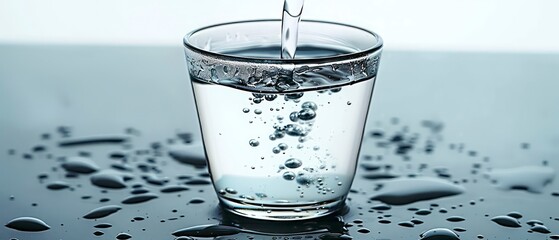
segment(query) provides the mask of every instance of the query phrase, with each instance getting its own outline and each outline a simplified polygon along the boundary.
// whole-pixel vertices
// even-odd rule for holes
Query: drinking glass
[[[377,34],[361,28],[344,24],[320,21],[300,21],[296,57],[292,59],[281,59],[281,20],[254,20],[208,26],[191,32],[184,37],[185,53],[189,76],[192,86],[211,178],[222,207],[226,210],[236,214],[252,218],[268,220],[294,220],[315,218],[336,212],[342,208],[354,177],[365,125],[382,49],[382,40]]]

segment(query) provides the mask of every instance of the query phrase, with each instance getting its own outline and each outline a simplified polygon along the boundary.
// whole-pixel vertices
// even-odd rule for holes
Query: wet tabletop
[[[410,52],[387,51],[383,54],[356,175],[345,209],[337,215],[316,220],[291,223],[263,222],[232,216],[221,211],[201,154],[199,128],[181,47],[22,46],[2,45],[0,49],[0,227],[0,239],[175,239],[215,238],[220,239],[541,239],[559,239],[559,184],[556,179],[559,166],[559,54]]]

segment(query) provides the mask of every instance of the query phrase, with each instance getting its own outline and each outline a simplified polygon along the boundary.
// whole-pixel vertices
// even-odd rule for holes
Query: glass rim
[[[351,28],[362,31],[373,36],[377,41],[372,47],[354,52],[332,56],[319,57],[307,59],[292,59],[270,58],[257,58],[242,56],[237,56],[219,53],[214,51],[206,50],[196,46],[189,41],[194,34],[217,27],[238,24],[247,24],[257,22],[281,22],[281,19],[257,19],[253,20],[248,20],[228,22],[210,25],[196,29],[186,34],[183,38],[183,43],[185,47],[200,54],[233,61],[250,62],[277,64],[294,64],[317,63],[341,61],[345,60],[354,59],[362,56],[371,54],[383,48],[383,40],[379,35],[372,31],[363,28],[348,24],[318,20],[301,20],[301,22],[317,23],[322,24],[334,25]],[[281,32],[279,28],[277,32]]]

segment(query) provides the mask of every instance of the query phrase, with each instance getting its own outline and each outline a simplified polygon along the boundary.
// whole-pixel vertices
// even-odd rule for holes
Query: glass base
[[[328,201],[303,204],[259,204],[237,201],[234,199],[220,197],[220,202],[223,209],[231,213],[245,217],[262,220],[283,221],[307,220],[321,217],[336,213],[345,207],[345,197]]]

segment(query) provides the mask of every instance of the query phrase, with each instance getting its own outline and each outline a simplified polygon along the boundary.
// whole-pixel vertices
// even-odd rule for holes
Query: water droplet
[[[417,219],[413,219],[411,220],[410,220],[413,224],[418,225],[425,223],[421,220]]]
[[[261,103],[263,99],[261,98],[255,98],[254,97],[253,102],[257,104]]]
[[[370,174],[365,174],[364,173],[363,178],[371,180],[376,180],[393,179],[399,177],[399,175],[395,175],[390,173],[368,173]]]
[[[298,117],[299,119],[307,121],[310,120],[314,119],[316,116],[316,112],[314,110],[310,109],[306,108],[308,109],[304,109],[300,111],[299,110]],[[290,118],[291,120],[291,117]]]
[[[435,228],[424,232],[420,234],[420,240],[460,240],[458,235],[451,230],[444,228]]]
[[[225,191],[230,194],[237,194],[237,191],[235,189],[231,188],[225,188]]]
[[[459,232],[464,232],[467,230],[465,228],[457,227],[453,228],[454,231]]]
[[[203,146],[201,144],[189,145],[184,145],[173,145],[169,147],[169,154],[172,158],[181,163],[191,165],[199,168],[207,166],[206,156],[205,155]]]
[[[88,219],[96,219],[105,217],[117,212],[122,209],[120,206],[116,205],[108,205],[110,206],[105,206],[94,209],[89,212],[85,215],[84,214],[83,218]]]
[[[365,234],[370,233],[370,230],[366,228],[361,228],[357,230],[357,232]]]
[[[314,111],[318,110],[317,109],[317,105],[313,102],[304,102],[301,106],[302,109],[310,109]]]
[[[427,209],[421,209],[417,211],[416,210],[415,214],[425,216],[423,215],[427,215],[431,214],[431,211]]]
[[[542,222],[538,220],[530,220],[525,223],[528,224],[530,226],[540,225],[544,225],[543,222]]]
[[[112,224],[106,223],[100,223],[102,224],[98,224],[93,227],[98,228],[103,228],[101,229],[107,228],[111,228],[112,226]]]
[[[59,146],[61,147],[80,146],[85,145],[108,144],[119,144],[128,141],[128,136],[122,135],[109,135],[107,136],[98,136],[86,137],[69,139],[65,139],[59,142]]]
[[[498,216],[494,217],[490,220],[502,226],[514,228],[522,227],[519,221],[515,218],[508,216]]]
[[[62,181],[55,181],[48,184],[47,183],[47,188],[51,190],[60,190],[69,188],[71,186],[67,183]]]
[[[190,189],[184,186],[178,185],[170,185],[172,186],[168,186],[160,190],[163,193],[173,193],[177,192],[186,191]]]
[[[549,229],[546,226],[542,225],[535,225],[530,228],[530,230],[531,230],[535,232],[546,234],[547,234],[551,233]]]
[[[171,234],[177,236],[205,237],[216,237],[230,235],[234,235],[240,233],[241,229],[232,226],[218,225],[200,225],[202,226],[197,226],[181,229],[176,231]]]
[[[380,204],[376,205],[370,208],[378,211],[386,211],[391,209],[391,206],[384,204]]]
[[[488,173],[492,181],[496,182],[499,188],[509,190],[514,189],[521,190],[525,190],[529,192],[538,193],[542,192],[544,187],[551,182],[552,182],[555,176],[555,171],[552,167],[532,166],[523,166],[523,167],[504,169],[496,169]]]
[[[465,190],[462,186],[456,185],[444,180],[430,177],[418,177],[412,178],[393,179],[385,181],[382,189],[373,196],[370,200],[378,200],[391,205],[403,205],[419,201],[429,200],[444,197],[451,196],[463,193]]]
[[[243,113],[247,113],[251,111],[250,110],[249,108],[243,108],[242,112],[243,110]]]
[[[399,226],[407,227],[411,228],[414,227],[414,223],[410,221],[403,221],[398,223]]]
[[[116,237],[116,239],[123,240],[129,239],[133,237],[130,234],[126,233],[119,233]]]
[[[185,184],[188,185],[194,185],[192,186],[201,185],[208,185],[212,183],[207,180],[203,179],[191,179],[193,180],[186,181]]]
[[[95,172],[99,170],[99,167],[91,159],[83,157],[70,157],[67,162],[63,163],[62,166],[66,171],[71,172],[78,173],[87,174]]]
[[[194,240],[196,239],[186,236],[182,236],[175,238],[175,240]]]
[[[452,216],[448,218],[445,220],[452,222],[461,222],[465,220],[463,217],[457,216]]]
[[[190,200],[189,203],[192,204],[200,204],[205,202],[205,200],[201,198],[194,198]]]
[[[254,113],[258,115],[262,113],[262,110],[258,109],[256,109],[255,108]]]
[[[260,198],[265,198],[268,196],[264,193],[255,193],[256,196]]]
[[[347,105],[350,105],[353,104],[349,101],[347,101]]]
[[[317,237],[321,240],[349,240],[353,239],[351,236],[340,233],[325,233],[318,236],[320,237]]]
[[[111,170],[103,170],[91,176],[90,180],[93,185],[104,188],[110,188],[115,189],[126,188],[126,186],[124,182],[124,175],[118,172]]]
[[[50,226],[45,223],[45,222],[37,218],[29,217],[20,217],[12,220],[8,222],[5,226],[9,228],[21,231],[30,232],[36,232],[45,231],[50,229]]]
[[[260,144],[258,140],[254,139],[250,139],[252,140],[249,140],[249,145],[253,147],[256,147]]]
[[[123,204],[137,204],[149,201],[153,199],[158,198],[158,195],[151,193],[147,193],[149,194],[137,195],[131,196],[127,198],[122,201]]]
[[[278,147],[274,147],[273,149],[272,147],[272,152],[276,154],[280,153],[281,151],[282,150]]]
[[[93,234],[96,236],[100,236],[104,235],[104,232],[100,231],[95,231]]]
[[[291,158],[287,160],[286,160],[284,164],[287,168],[296,169],[294,168],[299,168],[302,164],[302,163],[299,159]]]
[[[294,180],[296,176],[295,173],[291,172],[292,171],[288,171],[283,174],[283,178],[286,180]]]
[[[507,214],[509,216],[514,218],[519,219],[523,217],[520,213],[516,212],[511,212]]]

